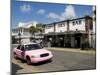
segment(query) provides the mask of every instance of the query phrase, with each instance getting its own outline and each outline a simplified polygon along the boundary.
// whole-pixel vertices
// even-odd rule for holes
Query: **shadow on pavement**
[[[12,65],[11,68],[11,75],[17,75],[16,72],[21,69],[23,69],[17,65],[13,63],[10,65]]]
[[[48,64],[48,63],[52,62],[52,60],[49,60],[45,61],[37,63],[31,64],[31,65],[35,66],[39,66],[44,64]]]

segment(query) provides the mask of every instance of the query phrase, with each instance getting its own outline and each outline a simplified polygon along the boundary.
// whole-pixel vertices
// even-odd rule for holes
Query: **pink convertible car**
[[[38,44],[34,43],[25,43],[27,44],[18,45],[18,47],[14,48],[13,53],[14,53],[14,57],[17,58],[23,59],[26,60],[27,64],[36,63],[48,60],[51,60],[53,56],[53,54],[49,51],[40,47]]]

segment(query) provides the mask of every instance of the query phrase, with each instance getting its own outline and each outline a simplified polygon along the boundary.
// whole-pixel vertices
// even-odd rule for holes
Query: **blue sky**
[[[43,24],[51,23],[57,21],[59,21],[72,18],[81,17],[82,17],[86,14],[90,15],[91,17],[92,15],[92,6],[88,5],[78,5],[64,4],[48,3],[30,2],[16,1],[12,1],[11,11],[12,21],[12,27],[16,27],[17,26],[19,22],[26,22],[35,21],[39,23],[45,23]]]

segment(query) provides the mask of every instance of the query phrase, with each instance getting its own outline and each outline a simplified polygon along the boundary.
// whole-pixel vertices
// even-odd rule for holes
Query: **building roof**
[[[35,26],[36,27],[37,22],[33,21],[32,22],[28,22],[26,23],[20,22],[18,25],[18,27],[29,28],[31,26]]]
[[[57,22],[55,22],[48,24],[44,24],[46,25],[50,25],[59,23],[71,21],[76,20],[82,19],[86,18],[91,19],[93,18],[89,16],[86,16],[82,17],[73,19],[65,20]]]

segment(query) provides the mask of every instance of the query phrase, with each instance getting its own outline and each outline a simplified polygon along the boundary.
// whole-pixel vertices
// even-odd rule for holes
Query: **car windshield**
[[[34,50],[41,49],[41,47],[37,44],[27,44],[29,45],[25,45],[25,49],[26,51],[30,50]]]

